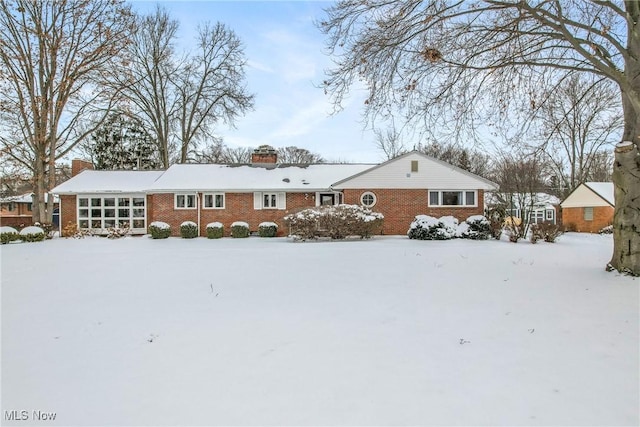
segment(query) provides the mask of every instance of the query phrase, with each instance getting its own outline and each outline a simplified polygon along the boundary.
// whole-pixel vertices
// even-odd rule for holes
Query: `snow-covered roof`
[[[27,193],[21,195],[15,196],[11,196],[5,197],[0,199],[0,202],[5,203],[33,203],[33,193]],[[59,199],[56,195],[54,198],[54,203],[58,203]],[[48,194],[45,193],[45,201],[48,201]]]
[[[485,192],[485,204],[489,205],[501,203],[512,203],[516,206],[529,206],[551,208],[560,204],[560,199],[553,195],[541,192],[532,194],[492,192]]]
[[[333,183],[361,172],[374,166],[370,164],[324,164],[302,165],[278,165],[272,168],[256,167],[245,165],[194,164],[174,164],[163,175],[147,188],[150,191],[162,192],[185,191],[205,191],[209,190],[234,191],[275,190],[282,191],[312,191],[329,189]]]
[[[85,170],[79,174],[51,190],[52,193],[59,194],[92,193],[126,193],[145,192],[163,173],[163,171],[105,171]]]
[[[615,205],[614,190],[614,184],[611,182],[586,182],[585,185],[613,206]]]

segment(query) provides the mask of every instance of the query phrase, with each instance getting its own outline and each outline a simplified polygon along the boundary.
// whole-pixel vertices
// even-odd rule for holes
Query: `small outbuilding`
[[[615,204],[614,195],[614,186],[612,182],[587,182],[580,185],[561,203],[563,224],[569,230],[574,231],[595,233],[612,224]]]

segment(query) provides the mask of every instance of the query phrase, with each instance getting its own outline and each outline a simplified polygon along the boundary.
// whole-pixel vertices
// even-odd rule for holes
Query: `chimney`
[[[89,169],[89,170],[93,170],[94,168],[92,163],[84,160],[78,159],[73,159],[72,162],[72,171],[71,176],[73,177],[79,174],[83,171]]]
[[[251,161],[252,164],[277,164],[277,151],[272,147],[268,145],[262,145],[253,151]]]

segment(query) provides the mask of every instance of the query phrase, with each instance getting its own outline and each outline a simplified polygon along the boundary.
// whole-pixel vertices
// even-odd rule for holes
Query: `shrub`
[[[264,222],[259,224],[258,233],[260,237],[275,237],[277,233],[278,227],[276,223],[272,222]]]
[[[535,229],[536,228],[539,238],[543,239],[546,242],[550,243],[554,243],[559,236],[563,233],[559,225],[554,224],[549,222],[544,222],[536,225]]]
[[[42,228],[46,239],[51,239],[54,237],[55,233],[54,225],[51,223],[42,223],[36,222],[34,225],[39,227]]]
[[[250,232],[248,223],[240,221],[237,221],[231,224],[231,237],[236,238],[244,238],[249,237]]]
[[[491,232],[494,239],[499,240],[502,234],[503,228],[505,222],[506,214],[506,209],[504,205],[500,204],[489,207],[486,212],[486,216],[489,221]]]
[[[449,216],[442,217],[438,219],[427,215],[418,215],[411,224],[407,234],[410,239],[427,240],[446,240],[451,239],[457,235],[458,221],[455,217]]]
[[[181,224],[180,229],[180,233],[182,238],[184,238],[189,239],[198,237],[198,227],[196,223],[191,221],[186,221]]]
[[[153,239],[164,239],[168,238],[171,234],[171,229],[170,225],[164,222],[158,221],[153,221],[149,226],[149,232]]]
[[[107,237],[110,239],[115,239],[120,238],[125,236],[129,233],[130,229],[128,225],[127,225],[123,227],[111,227],[107,228]]]
[[[19,234],[21,240],[25,242],[37,242],[42,241],[46,238],[44,230],[40,227],[36,226],[29,226],[21,230]]]
[[[485,217],[481,215],[473,215],[466,219],[464,223],[460,224],[457,235],[458,237],[476,240],[486,240],[493,236],[493,229],[489,220]]]
[[[92,231],[84,229],[78,229],[77,224],[71,221],[69,221],[66,226],[62,230],[62,237],[68,238],[71,237],[78,239],[88,236],[92,235]]]
[[[224,234],[224,227],[222,223],[218,222],[212,222],[214,223],[210,223],[206,226],[206,230],[207,238],[211,239],[215,239],[222,238]]]
[[[0,227],[0,242],[1,244],[5,244],[9,243],[13,241],[19,240],[20,237],[18,232],[15,228],[7,226],[4,226]]]
[[[349,236],[358,236],[362,238],[368,238],[380,232],[383,224],[383,215],[358,205],[339,205],[337,206],[322,206],[303,210],[295,214],[288,215],[284,218],[285,222],[290,228],[292,237],[303,240],[314,239],[323,236],[327,236],[333,239],[343,239]]]
[[[609,225],[605,227],[598,231],[599,234],[612,234],[613,232],[613,225]]]

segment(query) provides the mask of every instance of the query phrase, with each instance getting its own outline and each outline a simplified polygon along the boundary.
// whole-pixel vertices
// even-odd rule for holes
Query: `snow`
[[[206,225],[206,228],[224,228],[224,225],[222,223],[218,222],[213,222]]]
[[[242,227],[249,228],[249,224],[247,222],[241,221],[236,221],[231,224],[231,227]]]
[[[614,186],[613,182],[586,182],[585,185],[613,206],[615,206]]]
[[[287,238],[151,239],[146,237],[63,239],[0,247],[2,288],[2,413],[15,409],[53,411],[58,415],[49,425],[639,425],[639,280],[603,271],[613,249],[611,236],[567,233],[556,244],[495,241],[418,241],[399,236],[336,242],[294,243]],[[24,422],[4,420],[3,425],[30,425]]]
[[[167,223],[160,221],[155,221],[150,224],[150,227],[154,227],[158,229],[170,229],[170,225]]]
[[[52,193],[59,194],[92,193],[128,193],[143,192],[151,186],[153,182],[163,174],[163,171],[121,171],[85,170],[78,175],[72,178],[51,190]]]
[[[277,229],[278,225],[274,222],[263,222],[259,224],[259,227],[276,227]]]
[[[192,221],[185,221],[181,223],[181,227],[185,226],[192,227],[197,227],[197,223],[196,223]]]
[[[14,228],[9,226],[0,226],[0,234],[7,233],[16,233],[17,235],[18,231]]]
[[[40,227],[36,226],[27,226],[21,230],[19,234],[23,236],[38,234],[43,234],[44,230]]]
[[[368,169],[374,166],[369,164],[320,164],[304,166],[291,166],[279,165],[273,168],[257,167],[246,165],[190,164],[175,164],[170,167],[159,179],[146,189],[151,192],[158,191],[232,191],[259,191],[263,190],[284,191],[310,191],[327,190],[335,182]]]

